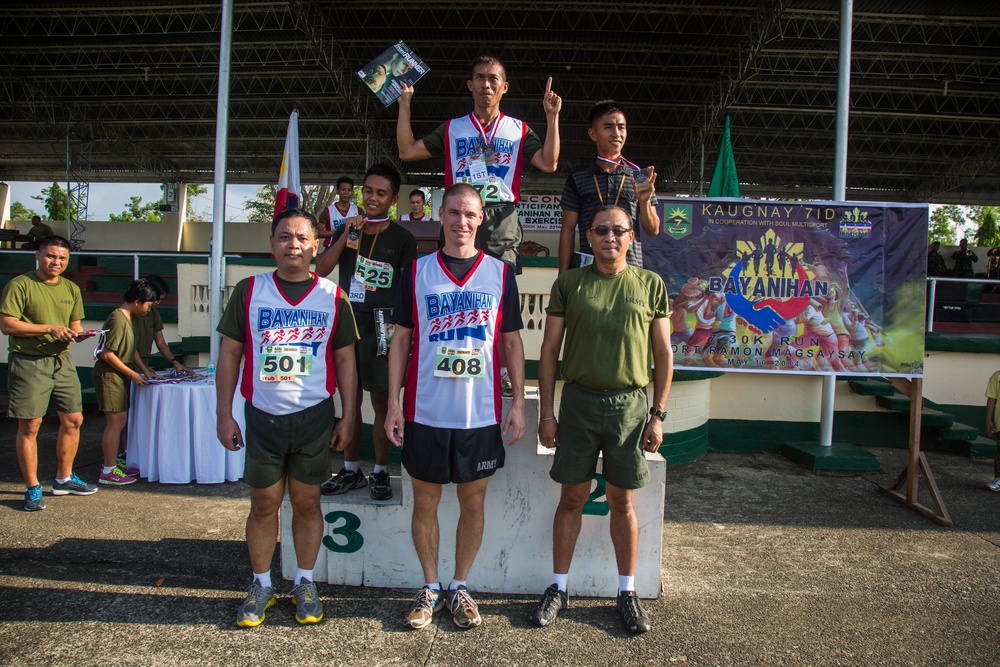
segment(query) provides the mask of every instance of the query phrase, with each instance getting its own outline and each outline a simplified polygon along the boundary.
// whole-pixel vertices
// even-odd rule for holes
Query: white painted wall
[[[1000,354],[981,354],[950,352],[928,352],[925,358],[924,397],[937,403],[959,405],[985,405],[984,395],[987,383],[991,375],[1000,369]]]

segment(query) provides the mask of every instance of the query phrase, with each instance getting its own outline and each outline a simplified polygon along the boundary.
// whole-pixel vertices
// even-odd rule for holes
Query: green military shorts
[[[82,412],[81,386],[74,362],[69,351],[57,356],[34,356],[15,353],[9,353],[8,365],[9,417],[19,419],[36,419],[44,416],[50,405],[57,411],[67,413],[77,413]]]
[[[645,486],[649,480],[649,471],[642,446],[642,435],[647,423],[648,406],[645,388],[608,391],[591,390],[574,383],[566,383],[563,388],[559,413],[559,446],[556,451],[549,476],[558,483],[566,485],[580,484],[594,479],[599,458],[603,455],[602,474],[607,483],[622,489],[636,489]]]
[[[374,313],[355,312],[355,320],[360,338],[355,345],[356,366],[361,389],[370,392],[388,392],[388,364],[387,357],[377,356],[377,334]]]
[[[329,467],[329,445],[334,425],[335,407],[331,397],[313,406],[289,415],[272,415],[254,407],[248,402],[245,406],[246,429],[245,433],[246,455],[244,482],[253,488],[269,488],[287,475],[304,484],[319,485],[326,479]]]
[[[109,372],[93,374],[94,385],[99,411],[104,412],[127,412],[129,407],[130,391],[131,382],[119,373],[111,371]]]

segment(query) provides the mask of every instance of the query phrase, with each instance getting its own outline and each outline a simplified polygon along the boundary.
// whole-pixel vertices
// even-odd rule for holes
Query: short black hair
[[[317,219],[311,212],[301,208],[291,208],[280,212],[275,216],[272,222],[271,235],[273,235],[278,224],[284,220],[295,217],[300,217],[309,221],[317,239],[322,228]]]
[[[612,99],[606,99],[596,103],[591,109],[589,113],[589,123],[592,126],[596,120],[612,113],[621,113],[627,119],[627,114],[620,104]]]
[[[471,81],[475,73],[475,69],[480,66],[487,66],[496,65],[500,67],[503,80],[506,81],[507,79],[506,69],[503,63],[495,56],[488,54],[484,54],[479,56],[473,61],[469,79]]]
[[[57,235],[51,235],[41,239],[38,243],[36,249],[40,253],[44,247],[51,246],[55,246],[64,248],[69,251],[72,251],[71,243],[64,237]]]
[[[629,213],[623,207],[613,204],[608,204],[601,207],[594,215],[592,222],[600,213],[607,212],[611,213],[615,212],[619,212],[623,214],[628,221],[630,231],[632,228],[632,219]]]
[[[346,176],[342,176],[337,180],[336,185],[336,189],[339,189],[342,184],[347,183],[351,185],[352,189],[356,186],[352,178]]]
[[[426,202],[426,196],[424,192],[419,189],[415,189],[410,192],[408,198],[414,197],[412,196],[416,195],[420,195],[422,200]]]
[[[392,167],[385,164],[375,164],[369,168],[365,175],[364,182],[367,182],[368,177],[373,176],[377,176],[389,179],[393,194],[398,196],[401,183],[401,175]]]
[[[158,275],[153,274],[145,277],[145,279],[156,291],[158,295],[158,300],[161,300],[169,295],[170,291],[167,283],[163,278]]]
[[[124,294],[124,301],[129,303],[137,301],[141,303],[159,301],[159,293],[150,282],[147,278],[140,278],[131,282]]]

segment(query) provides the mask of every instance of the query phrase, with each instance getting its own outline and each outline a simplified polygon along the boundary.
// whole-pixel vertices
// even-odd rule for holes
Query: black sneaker
[[[375,500],[384,500],[392,498],[392,490],[390,480],[390,475],[386,470],[379,472],[374,472],[369,476],[368,481],[371,498]]]
[[[349,471],[345,467],[321,485],[320,489],[322,495],[339,495],[351,490],[365,487],[368,482],[362,470]]]
[[[545,590],[539,603],[534,611],[529,617],[529,622],[534,625],[541,627],[545,627],[554,621],[560,611],[568,607],[568,596],[566,592],[559,590],[557,584],[552,584]]]
[[[649,619],[641,605],[639,599],[634,591],[624,591],[619,593],[617,600],[617,607],[623,619],[626,629],[633,634],[645,633],[651,629]]]

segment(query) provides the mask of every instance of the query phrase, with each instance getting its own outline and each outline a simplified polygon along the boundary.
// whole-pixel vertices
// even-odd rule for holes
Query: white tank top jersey
[[[313,274],[314,283],[298,302],[291,302],[278,285],[273,272],[250,277],[246,310],[246,325],[241,391],[246,401],[262,411],[275,415],[291,414],[316,405],[336,392],[336,378],[331,341],[337,326],[340,312],[340,289],[337,284]]]
[[[461,283],[445,268],[440,251],[417,259],[413,265],[413,344],[404,393],[404,419],[437,428],[468,429],[495,425],[500,422],[502,405],[499,358],[500,334],[505,281],[508,265],[483,253]]]
[[[473,179],[473,163],[482,161],[483,132],[472,114],[447,121],[444,146],[446,170],[445,175],[445,188],[459,182],[469,183],[478,189],[485,202],[518,202],[520,195],[523,146],[528,127],[523,121],[501,114],[485,134],[490,139],[494,154],[492,164],[486,163],[487,179]]]
[[[405,213],[401,215],[399,221],[410,221],[419,222],[430,221],[431,219],[429,215],[424,214],[418,219],[414,219],[410,213]]]
[[[330,205],[327,209],[329,218],[327,225],[327,231],[334,231],[339,229],[347,218],[353,217],[359,215],[359,210],[356,204],[351,202],[346,215],[341,214],[335,203]],[[331,243],[332,237],[325,237],[323,247],[329,247]]]

